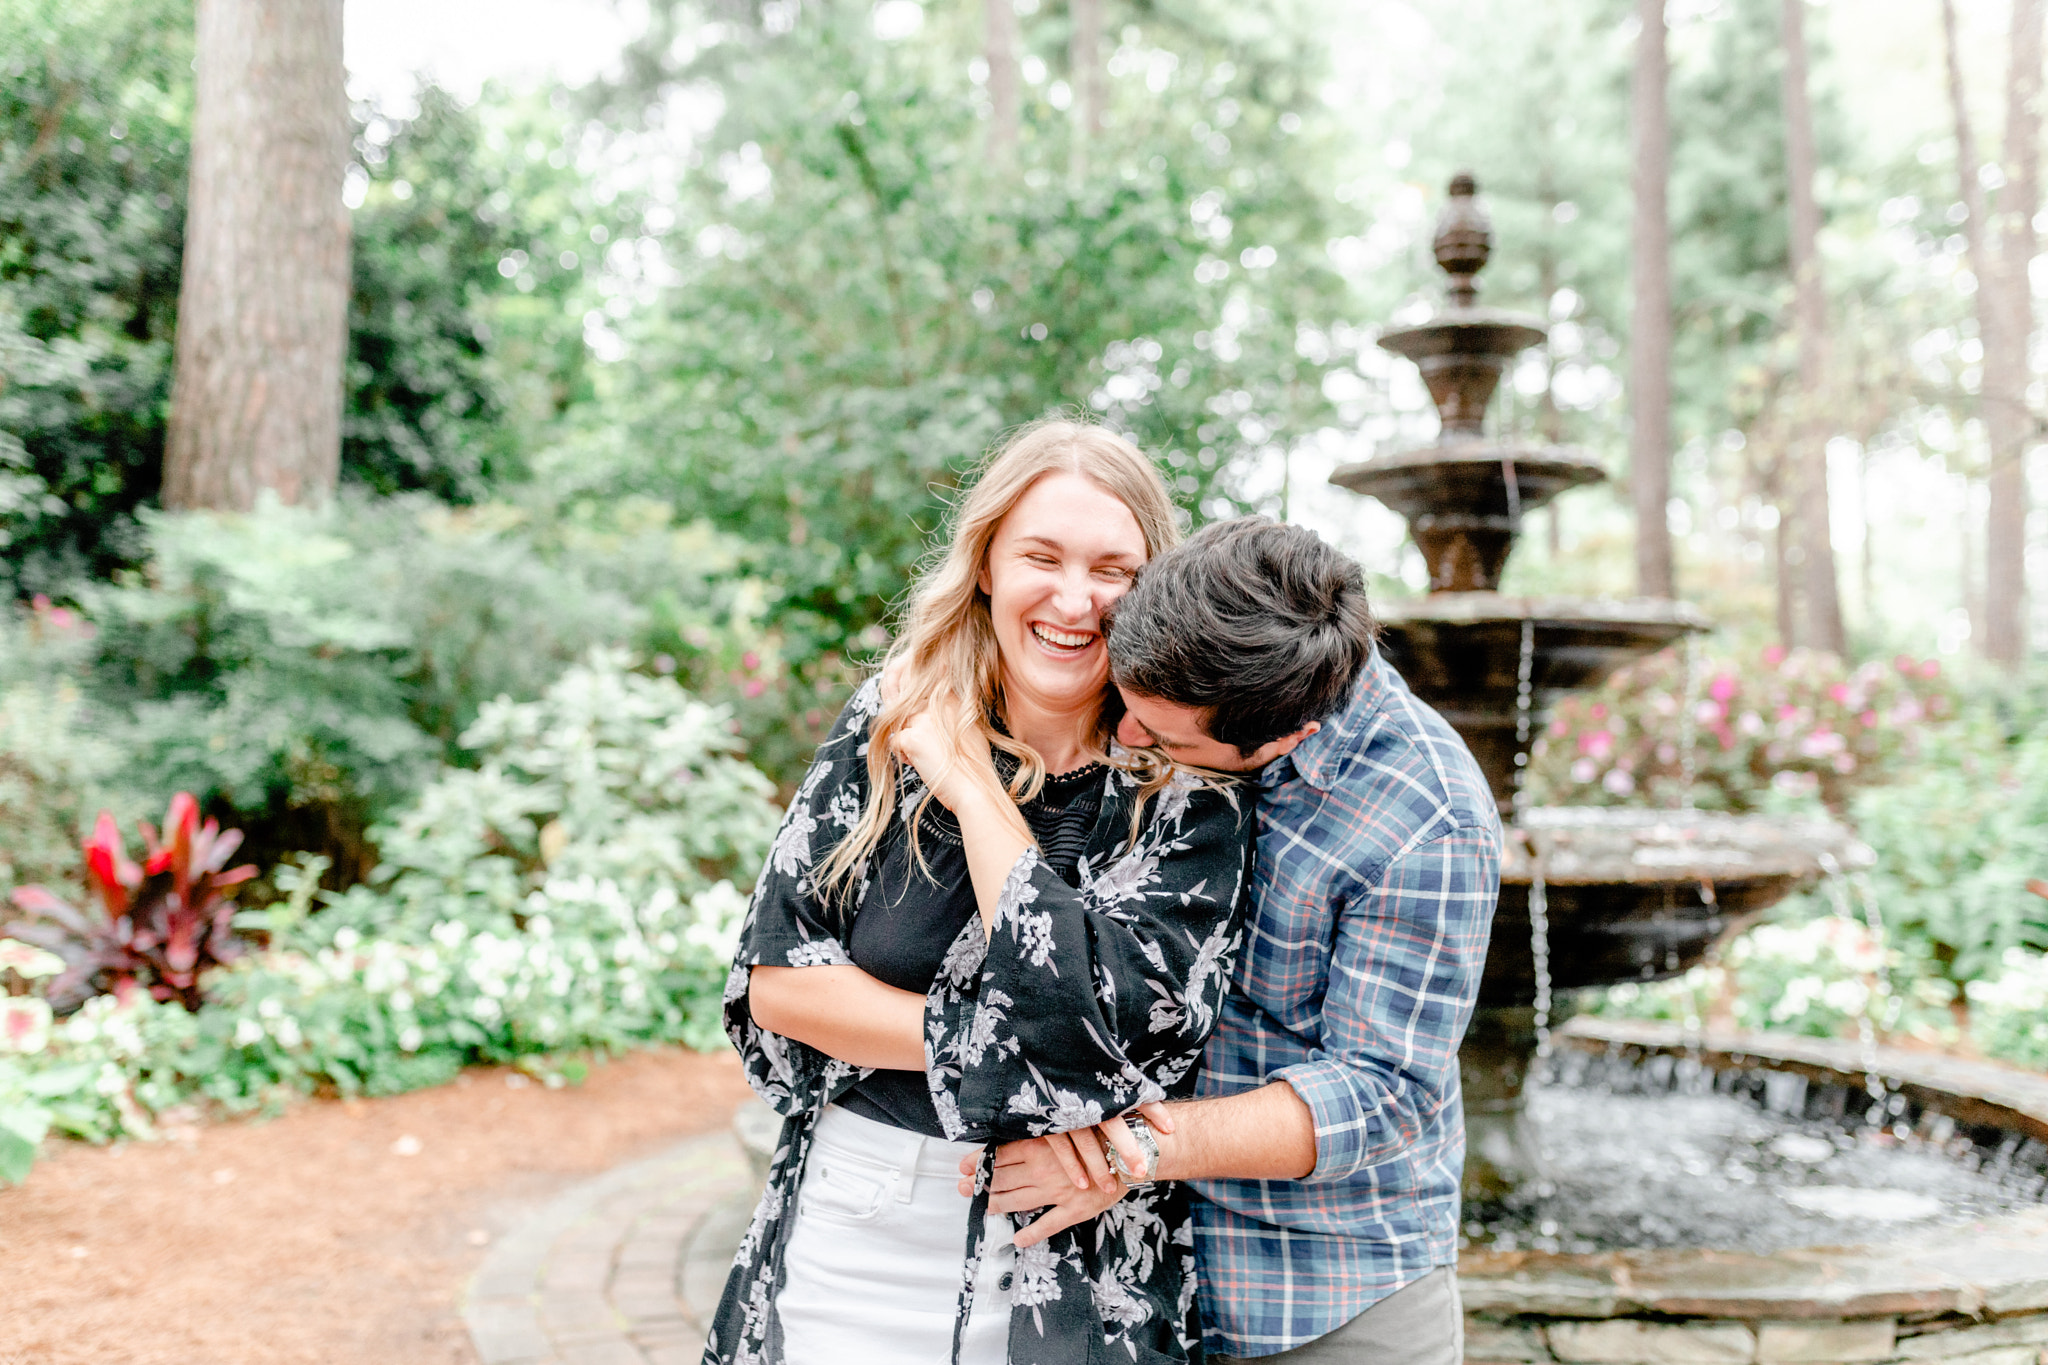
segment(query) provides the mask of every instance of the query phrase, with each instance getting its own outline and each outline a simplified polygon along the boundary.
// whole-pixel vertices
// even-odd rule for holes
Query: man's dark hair
[[[1114,682],[1134,692],[1207,712],[1206,733],[1246,754],[1341,709],[1369,656],[1376,631],[1359,565],[1304,528],[1248,517],[1211,524],[1146,566],[1136,584],[1115,605],[1107,638]]]

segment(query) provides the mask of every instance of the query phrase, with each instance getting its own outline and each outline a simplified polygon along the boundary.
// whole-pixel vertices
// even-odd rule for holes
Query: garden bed
[[[475,1358],[456,1306],[463,1286],[495,1238],[567,1184],[690,1135],[725,1126],[747,1091],[735,1057],[658,1047],[597,1066],[581,1086],[553,1090],[512,1069],[472,1068],[449,1084],[392,1098],[304,1102],[271,1121],[166,1127],[167,1141],[100,1148],[57,1143],[22,1188],[0,1191],[0,1264],[7,1265],[7,1324],[0,1365],[297,1365],[466,1365]]]

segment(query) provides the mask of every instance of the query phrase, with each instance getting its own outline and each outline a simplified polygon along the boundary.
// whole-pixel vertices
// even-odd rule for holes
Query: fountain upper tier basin
[[[1834,822],[1692,811],[1560,807],[1527,809],[1507,831],[1501,887],[1479,999],[1482,1006],[1528,1006],[1536,997],[1530,922],[1531,892],[1539,859],[1543,873],[1552,989],[1565,990],[1671,976],[1699,963],[1714,942],[1745,927],[1762,911],[1816,877],[1829,860],[1844,871],[1870,865],[1872,853]]]
[[[1597,459],[1582,451],[1565,447],[1485,442],[1468,437],[1451,437],[1436,445],[1339,467],[1331,476],[1331,483],[1375,498],[1408,520],[1411,534],[1429,566],[1431,592],[1494,591],[1521,527],[1521,516],[1569,489],[1603,481],[1607,476]]]
[[[1504,811],[1512,799],[1519,762],[1556,702],[1567,694],[1596,686],[1621,665],[1654,652],[1686,636],[1711,629],[1707,617],[1688,604],[1662,599],[1593,599],[1517,597],[1473,591],[1380,603],[1381,650],[1418,696],[1432,705],[1466,740]],[[1518,739],[1518,687],[1526,625],[1529,629],[1530,709],[1527,739]]]
[[[1454,306],[1427,323],[1382,334],[1378,343],[1383,349],[1402,355],[1417,364],[1437,406],[1446,433],[1480,434],[1483,415],[1509,361],[1522,351],[1543,343],[1547,334],[1539,319],[1527,315],[1486,308]]]

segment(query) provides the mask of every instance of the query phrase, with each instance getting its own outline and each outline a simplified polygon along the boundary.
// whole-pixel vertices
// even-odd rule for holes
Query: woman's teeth
[[[1060,653],[1078,653],[1087,649],[1097,637],[1093,632],[1074,632],[1060,631],[1034,623],[1030,629],[1035,638],[1048,648]]]

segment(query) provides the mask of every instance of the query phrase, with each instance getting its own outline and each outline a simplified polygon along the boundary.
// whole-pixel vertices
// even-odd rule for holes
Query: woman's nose
[[[1094,612],[1096,604],[1089,580],[1084,576],[1063,576],[1054,592],[1053,607],[1068,623],[1080,623]]]

